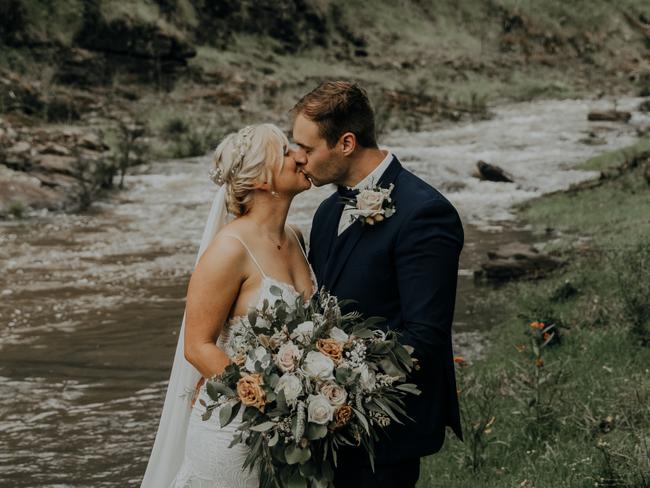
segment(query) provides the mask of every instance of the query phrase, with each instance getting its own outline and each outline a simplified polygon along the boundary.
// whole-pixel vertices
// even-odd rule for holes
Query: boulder
[[[38,168],[35,170],[41,170],[45,172],[55,172],[70,175],[74,174],[74,165],[76,161],[76,158],[69,156],[63,156],[51,154],[39,154],[34,157],[34,163]]]
[[[37,83],[31,83],[24,80],[16,73],[0,71],[0,104],[3,108],[3,112],[22,112],[26,114],[39,114],[43,111],[45,104],[41,96],[42,91],[40,87]]]
[[[109,148],[97,134],[93,133],[84,133],[78,141],[77,146],[82,148],[89,149],[93,151],[98,151],[100,152],[107,151]]]
[[[514,182],[513,178],[505,171],[501,168],[495,165],[490,164],[483,161],[478,161],[476,169],[474,176],[482,180],[497,182],[507,182],[511,183]]]
[[[558,258],[541,252],[529,245],[521,243],[513,243],[502,246],[498,250],[487,253],[488,260],[481,265],[481,269],[474,272],[475,281],[479,282],[483,281],[497,284],[506,282],[515,279],[536,279],[544,277],[550,272],[563,266],[565,262]]]
[[[0,216],[5,216],[10,213],[12,206],[19,205],[26,207],[37,208],[47,208],[52,210],[62,208],[64,204],[65,198],[61,193],[42,185],[39,179],[19,171],[12,170],[4,166],[0,165]]]
[[[61,57],[57,71],[54,76],[56,82],[68,85],[73,85],[81,87],[85,87],[104,84],[110,81],[110,76],[108,76],[105,55],[103,54],[79,48],[73,48],[64,52]]]

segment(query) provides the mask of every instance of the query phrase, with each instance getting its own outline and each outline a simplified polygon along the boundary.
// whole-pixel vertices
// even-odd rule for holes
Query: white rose
[[[281,345],[275,358],[275,362],[281,371],[286,372],[294,371],[297,360],[302,357],[303,353],[293,342],[288,342]]]
[[[354,369],[354,371],[360,373],[359,382],[362,389],[369,392],[375,389],[376,380],[374,372],[370,370],[366,364],[362,364],[362,365]]]
[[[262,368],[266,368],[270,363],[270,356],[267,351],[263,346],[258,346],[252,353],[252,358],[250,351],[246,358],[245,366],[244,366],[246,370],[252,373],[255,372],[255,361],[261,361]]]
[[[331,331],[330,332],[330,336],[331,338],[343,343],[347,341],[349,337],[343,330],[337,327],[332,327]]]
[[[335,409],[324,395],[320,394],[318,395],[309,395],[308,400],[308,421],[311,422],[322,425],[326,424],[332,420],[334,415]]]
[[[266,319],[262,317],[256,317],[255,327],[267,329],[271,327],[271,323]]]
[[[302,385],[299,378],[292,374],[285,374],[279,379],[274,391],[279,394],[280,390],[284,390],[284,395],[288,405],[295,406],[298,398],[302,393]]]
[[[307,342],[311,340],[313,334],[314,324],[312,321],[305,321],[297,326],[292,333],[290,337],[293,339],[297,339],[302,342]]]
[[[329,357],[318,351],[310,351],[307,355],[304,362],[303,369],[308,376],[321,380],[325,380],[333,378],[334,362]]]
[[[327,398],[331,405],[335,406],[339,406],[345,404],[347,397],[347,393],[345,389],[339,385],[333,382],[327,382],[322,385],[320,389],[320,393]]]

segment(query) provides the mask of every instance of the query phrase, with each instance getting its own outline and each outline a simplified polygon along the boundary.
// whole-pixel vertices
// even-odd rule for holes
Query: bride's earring
[[[273,197],[277,198],[279,197],[279,193],[277,191],[273,190],[272,189],[271,193]]]

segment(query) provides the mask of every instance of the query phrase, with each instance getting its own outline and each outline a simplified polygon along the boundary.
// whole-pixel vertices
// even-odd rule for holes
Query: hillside
[[[168,0],[120,2],[115,0],[6,0],[0,4],[0,163],[0,190],[9,180],[22,182],[6,193],[0,215],[25,192],[35,194],[23,204],[54,208],[87,206],[96,193],[109,189],[122,170],[149,159],[203,155],[228,131],[250,121],[273,121],[286,125],[286,112],[299,97],[325,78],[357,79],[367,87],[377,107],[379,130],[418,130],[444,120],[459,121],[471,117],[488,117],[491,104],[545,97],[570,97],[630,94],[650,95],[650,7],[641,0],[608,1],[544,2],[506,0],[426,1],[422,0],[347,2],[322,0],[242,1]],[[90,132],[96,140],[79,156],[80,141]],[[64,203],[59,195],[76,195]],[[30,173],[31,182],[15,172]]]

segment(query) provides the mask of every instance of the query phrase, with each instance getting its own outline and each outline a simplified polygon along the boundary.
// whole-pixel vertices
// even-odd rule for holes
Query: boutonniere
[[[374,225],[376,222],[380,222],[392,216],[396,212],[395,204],[390,195],[394,187],[393,183],[387,188],[383,188],[376,185],[366,189],[361,190],[354,199],[344,199],[346,204],[354,208],[349,211],[352,220],[360,220],[362,224]]]

